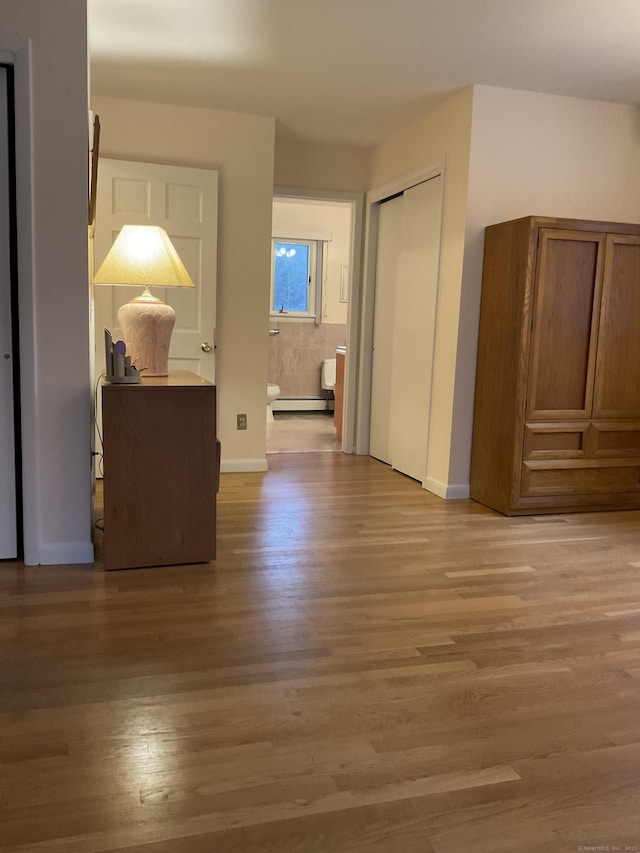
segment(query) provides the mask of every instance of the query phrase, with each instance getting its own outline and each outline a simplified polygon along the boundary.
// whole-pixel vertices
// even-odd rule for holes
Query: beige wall
[[[453,420],[455,373],[465,231],[473,90],[469,88],[460,91],[430,109],[422,119],[399,131],[372,151],[369,186],[374,189],[426,168],[440,161],[445,161],[442,237],[432,397],[432,420],[429,455],[429,478],[440,484],[439,493],[446,493],[448,487],[456,483],[449,477],[450,443]]]
[[[265,445],[266,439],[265,410],[266,401],[271,221],[273,181],[274,119],[209,110],[95,97],[91,107],[100,115],[102,126],[101,153],[107,157],[218,169],[220,181],[218,264],[216,380],[218,388],[218,434],[222,444],[223,470],[260,470],[266,467]],[[236,431],[236,413],[248,413],[248,430]]]
[[[0,20],[0,49],[14,55],[16,76],[17,198],[23,471],[24,553],[26,563],[85,563],[93,560],[91,529],[90,401],[87,260],[87,161],[88,153],[86,0],[58,0],[55,4],[32,0],[4,0]]]
[[[468,483],[469,470],[484,226],[526,215],[542,215],[640,223],[640,112],[634,107],[528,92],[479,86],[474,89],[472,134],[463,283],[463,299],[459,330],[449,476],[452,483]]]
[[[347,192],[364,193],[368,189],[367,180],[369,150],[365,147],[304,141],[277,137],[275,149],[274,182],[275,187],[291,188],[320,189]]]

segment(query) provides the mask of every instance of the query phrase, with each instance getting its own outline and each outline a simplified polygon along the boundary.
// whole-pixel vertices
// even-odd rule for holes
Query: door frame
[[[347,332],[345,364],[342,451],[346,453],[356,453],[357,407],[359,377],[359,361],[358,357],[361,310],[361,285],[363,217],[364,197],[361,193],[279,187],[274,187],[273,198],[329,201],[350,203],[352,212],[351,223],[351,272],[347,308]]]
[[[3,470],[2,500],[7,516],[1,522],[3,540],[0,544],[0,559],[21,559],[23,550],[22,515],[20,386],[19,327],[17,267],[17,227],[15,180],[16,167],[15,130],[14,66],[0,58],[0,74],[3,78],[2,89],[3,152],[2,163],[4,175],[1,182],[3,191],[2,214],[2,237],[6,254],[3,258],[3,271],[7,279],[0,286],[4,290],[1,297],[4,314],[3,327],[8,336],[4,343],[3,376],[3,403],[6,407],[3,414],[3,444],[8,456]]]
[[[20,401],[21,417],[20,428],[15,437],[21,455],[20,492],[16,484],[16,493],[21,495],[21,507],[17,508],[22,517],[22,535],[17,548],[27,566],[40,563],[40,537],[41,495],[38,486],[41,474],[37,444],[37,431],[36,427],[38,410],[36,387],[35,342],[35,283],[33,261],[34,234],[32,180],[32,134],[31,47],[28,39],[2,34],[0,38],[0,60],[13,69],[17,248],[15,261],[19,272],[18,297],[18,323],[20,347]]]
[[[446,159],[442,158],[417,171],[406,174],[374,188],[367,193],[364,232],[364,263],[360,307],[359,327],[360,331],[358,354],[358,378],[356,386],[354,452],[360,455],[369,455],[369,443],[371,412],[371,401],[375,288],[379,209],[382,202],[404,192],[414,186],[438,176],[442,176],[442,198],[444,206],[446,174]],[[440,240],[442,244],[442,230]]]

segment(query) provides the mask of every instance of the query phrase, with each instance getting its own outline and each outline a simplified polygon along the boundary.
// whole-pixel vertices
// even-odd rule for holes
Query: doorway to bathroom
[[[344,355],[350,336],[354,307],[353,281],[359,278],[360,236],[363,197],[352,194],[308,192],[297,190],[276,189],[273,202],[272,269],[269,322],[268,379],[271,401],[267,415],[267,453],[353,451],[353,441],[348,424],[350,411],[347,370],[343,372],[344,382],[336,389],[336,351],[341,350],[343,363],[349,359]],[[340,398],[336,407],[336,392]]]

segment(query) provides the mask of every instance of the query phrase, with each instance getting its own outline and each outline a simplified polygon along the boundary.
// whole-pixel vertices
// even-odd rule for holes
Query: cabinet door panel
[[[592,454],[594,458],[600,458],[611,457],[615,458],[632,457],[640,457],[640,423],[636,421],[610,421],[600,422],[596,421],[592,424],[593,444],[593,450]]]
[[[604,236],[588,232],[540,229],[535,294],[530,379],[527,412],[529,418],[565,418],[590,416],[593,396],[593,379],[595,367],[595,348],[603,257]]]
[[[594,403],[594,417],[605,418],[640,418],[640,236],[610,234],[607,238],[598,347]]]
[[[589,422],[565,423],[556,422],[548,423],[533,422],[525,424],[524,441],[524,459],[584,458],[587,454],[587,437],[589,430]]]

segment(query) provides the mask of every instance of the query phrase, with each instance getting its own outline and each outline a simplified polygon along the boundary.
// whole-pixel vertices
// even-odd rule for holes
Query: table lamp
[[[168,360],[170,341],[175,319],[175,312],[173,308],[151,294],[149,287],[191,287],[195,286],[165,230],[156,226],[124,225],[93,279],[94,284],[125,285],[143,285],[143,293],[121,306],[118,312],[118,322],[122,329],[127,351],[134,365],[148,376],[168,376]]]

